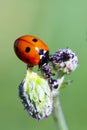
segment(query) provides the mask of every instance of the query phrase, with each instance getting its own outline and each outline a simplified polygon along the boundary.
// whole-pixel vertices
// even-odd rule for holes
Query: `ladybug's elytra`
[[[53,77],[49,64],[50,60],[49,55],[49,51],[48,47],[43,41],[38,38],[34,36],[26,35],[27,36],[22,36],[17,39],[14,43],[14,50],[18,58],[24,62],[28,65],[28,67],[32,66],[39,65],[39,67],[44,77],[44,78],[48,79],[48,84],[49,82],[50,87],[54,88],[58,88],[58,84],[56,80],[52,79],[52,75]]]
[[[23,36],[18,38],[14,43],[14,50],[19,59],[20,59],[24,62],[30,66],[31,66],[40,65],[38,66],[45,64],[43,63],[47,63],[49,58],[49,51],[48,47],[43,41],[38,38],[34,36],[26,35],[28,36]]]

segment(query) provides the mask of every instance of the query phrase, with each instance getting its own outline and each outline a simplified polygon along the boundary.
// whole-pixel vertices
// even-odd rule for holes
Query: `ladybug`
[[[34,36],[26,35],[28,36],[22,36],[17,39],[14,43],[14,50],[18,58],[30,66],[34,66],[37,65],[41,66],[45,63],[48,63],[49,59],[49,51],[48,47],[43,41],[38,38]]]

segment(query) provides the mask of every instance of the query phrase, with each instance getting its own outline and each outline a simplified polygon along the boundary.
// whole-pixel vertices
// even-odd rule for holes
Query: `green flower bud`
[[[40,120],[49,116],[52,112],[52,106],[53,100],[51,90],[48,84],[47,80],[42,77],[41,77],[36,73],[29,69],[27,69],[26,75],[24,79],[19,86],[19,95],[23,104],[25,109],[27,110],[30,115],[38,120]]]

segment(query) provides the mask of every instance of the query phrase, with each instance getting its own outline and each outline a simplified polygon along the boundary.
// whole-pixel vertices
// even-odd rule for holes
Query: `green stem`
[[[53,116],[56,127],[57,130],[68,130],[64,117],[63,113],[62,112],[61,105],[60,107],[60,102],[58,98],[59,97],[54,97],[53,106]]]

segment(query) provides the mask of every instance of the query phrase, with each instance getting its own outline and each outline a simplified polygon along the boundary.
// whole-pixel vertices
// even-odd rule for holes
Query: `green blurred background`
[[[68,47],[72,49],[79,57],[79,65],[77,70],[68,77],[69,79],[73,79],[74,81],[70,86],[60,92],[60,98],[62,107],[67,124],[70,130],[87,130],[87,74],[87,67],[86,69],[87,60],[86,55],[87,57],[87,0],[0,0],[0,130],[46,130],[50,129],[51,130],[55,130],[56,128],[54,124],[52,116],[39,122],[29,116],[27,112],[23,108],[18,96],[18,86],[21,81],[24,77],[25,71],[27,66],[19,60],[14,53],[13,46],[15,39],[22,35],[26,35],[26,34],[38,36],[40,38],[45,42],[46,42],[50,49],[50,53],[54,53],[56,50]]]

